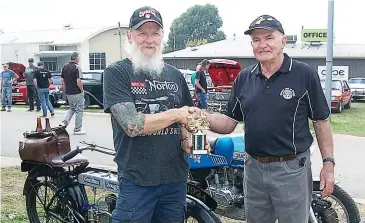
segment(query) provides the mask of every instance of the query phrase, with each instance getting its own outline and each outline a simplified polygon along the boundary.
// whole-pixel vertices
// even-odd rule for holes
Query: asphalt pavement
[[[341,187],[345,189],[350,195],[356,198],[365,199],[365,167],[364,163],[365,151],[365,137],[358,137],[338,134],[334,134],[334,143],[335,147],[334,152],[336,160],[335,173],[335,177]],[[26,112],[26,108],[13,108],[13,112],[1,112],[1,150],[2,162],[1,166],[12,165],[19,163],[18,146],[19,141],[22,137],[23,132],[36,129],[36,117],[42,113],[34,112]],[[81,141],[93,142],[101,146],[113,149],[113,140],[110,116],[104,113],[84,113],[83,128],[87,131],[87,135],[73,135],[74,117],[68,129],[70,135],[71,145],[74,148],[79,145]],[[112,156],[89,151],[82,154],[88,157],[91,164],[116,167]],[[318,178],[322,164],[320,153],[316,141],[315,141],[312,147],[313,154],[311,158],[312,164],[313,176]],[[62,120],[66,112],[61,110],[56,110],[54,117],[50,117],[51,126],[57,126]],[[235,131],[236,134],[243,134],[242,125],[238,125]],[[213,133],[207,134],[213,136],[219,136]]]

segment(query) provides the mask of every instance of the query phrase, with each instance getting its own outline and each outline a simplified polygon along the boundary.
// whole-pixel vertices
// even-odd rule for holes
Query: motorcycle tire
[[[59,188],[53,182],[49,181],[45,182],[46,181],[36,181],[32,180],[32,183],[29,179],[25,184],[31,184],[33,185],[27,188],[31,188],[31,190],[27,191],[25,195],[27,215],[30,223],[38,223],[42,222],[39,215],[36,204],[37,204],[37,199],[41,198],[37,192],[42,186],[46,186],[48,193],[52,192],[48,200],[49,201]],[[56,212],[60,212],[55,215],[61,218],[66,220],[71,214],[75,218],[79,220],[79,222],[83,222],[83,217],[76,212],[72,211],[72,212],[65,213],[65,210],[76,210],[77,207],[74,206],[76,202],[68,200],[63,199],[59,199],[58,196],[53,203],[56,207],[55,208],[52,204],[50,208]],[[38,205],[42,205],[41,201],[38,200]],[[57,217],[53,217],[53,219],[57,220]],[[42,210],[45,216],[45,210]],[[48,206],[48,203],[44,204]]]
[[[357,206],[354,201],[348,193],[339,186],[335,184],[333,194],[331,195],[341,202],[343,206],[346,210],[348,215],[349,221],[343,223],[359,223],[361,219],[360,218],[360,214]],[[316,192],[320,192],[320,186],[319,182],[314,182],[313,185],[313,191]],[[329,217],[324,219],[323,223],[327,223],[331,223],[334,221],[328,220],[331,219],[330,215],[334,215],[330,211],[328,214]],[[326,212],[325,215],[327,215]],[[326,221],[328,218],[327,222]]]

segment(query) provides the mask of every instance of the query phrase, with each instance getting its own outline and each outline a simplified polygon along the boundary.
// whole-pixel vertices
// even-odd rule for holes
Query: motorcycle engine
[[[217,203],[217,207],[216,212],[219,214],[232,219],[239,220],[245,220],[244,203],[244,197],[241,188],[237,187],[237,183],[232,179],[237,179],[241,181],[242,184],[242,178],[236,176],[242,173],[238,173],[231,169],[230,171],[225,170],[217,171],[213,178],[209,181],[209,185],[205,192],[212,195],[212,197]]]
[[[94,221],[96,222],[103,223],[111,223],[112,221],[111,215],[114,209],[115,209],[117,197],[115,194],[109,194],[104,197],[106,198],[100,198],[98,202],[97,203],[97,207],[98,205],[99,209],[97,213],[98,217],[98,221]]]

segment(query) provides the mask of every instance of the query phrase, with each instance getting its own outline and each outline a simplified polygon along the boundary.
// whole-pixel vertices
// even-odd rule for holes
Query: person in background
[[[0,87],[1,85],[2,99],[2,107],[1,111],[6,111],[6,110],[6,105],[8,109],[7,111],[10,112],[11,112],[12,100],[12,84],[19,78],[17,74],[13,71],[9,69],[9,65],[10,64],[6,63],[2,65],[4,70],[1,72],[1,82]]]
[[[194,90],[196,86],[195,81],[196,83],[196,75],[199,70],[201,66],[201,65],[199,62],[196,67],[196,70],[193,74],[192,72],[191,78],[191,82],[193,86]]]
[[[70,107],[65,116],[63,121],[61,125],[68,126],[74,114],[76,113],[75,121],[74,134],[77,135],[82,135],[86,134],[86,131],[82,130],[84,106],[85,101],[84,96],[83,84],[81,80],[82,72],[81,68],[78,64],[80,60],[79,53],[77,52],[73,52],[70,57],[70,62],[65,65],[62,69],[61,74],[61,82],[64,87],[68,103]]]
[[[202,109],[206,109],[208,108],[207,99],[207,82],[205,72],[206,71],[208,70],[210,62],[208,60],[204,59],[201,63],[200,69],[197,71],[196,76],[196,83],[195,81],[196,86],[195,88],[197,97],[198,99],[198,107]]]
[[[47,117],[47,106],[52,115],[50,116],[54,116],[54,109],[49,99],[49,85],[53,82],[52,79],[52,75],[48,70],[44,68],[44,64],[41,61],[37,63],[38,68],[34,73],[34,85],[37,90],[43,113],[43,117]]]
[[[32,58],[31,57],[28,61],[29,65],[26,69],[24,73],[25,74],[26,82],[27,95],[29,106],[29,110],[27,111],[34,111],[34,99],[36,102],[37,108],[37,112],[41,110],[40,105],[39,96],[38,98],[37,90],[34,84],[34,73],[37,68],[38,67],[34,66],[34,59]]]

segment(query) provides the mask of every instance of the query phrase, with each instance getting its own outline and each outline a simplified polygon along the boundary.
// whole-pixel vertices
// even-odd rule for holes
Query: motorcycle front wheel
[[[330,207],[326,207],[325,210],[314,213],[318,222],[319,223],[357,223],[361,221],[359,211],[354,201],[348,193],[339,186],[335,184],[333,194],[325,198],[321,198],[320,191],[320,187],[319,182],[314,182],[313,187],[314,202],[320,203],[322,200],[328,204],[330,204]],[[313,209],[315,209],[312,204]]]

